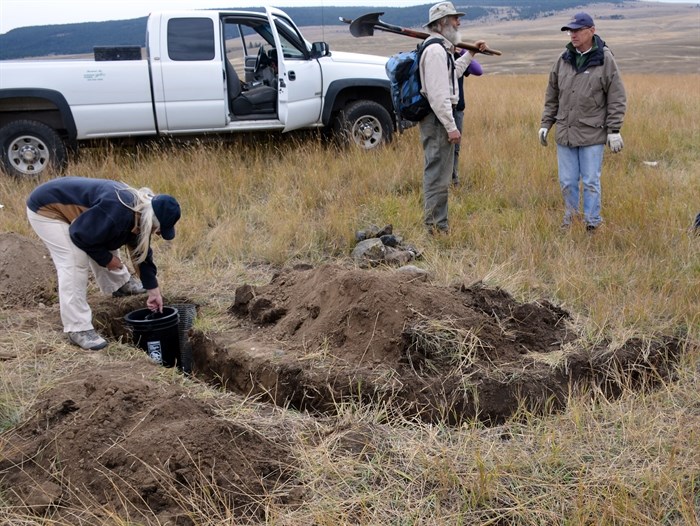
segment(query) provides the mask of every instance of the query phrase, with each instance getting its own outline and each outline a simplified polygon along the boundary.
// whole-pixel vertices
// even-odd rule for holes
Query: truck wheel
[[[66,166],[67,160],[66,146],[56,131],[44,124],[36,121],[24,120],[18,120],[10,123],[0,129],[0,158],[3,170],[9,175],[18,179],[38,177],[50,168],[60,171]]]
[[[360,100],[349,104],[345,109],[341,111],[336,122],[335,130],[337,134],[344,142],[356,145],[364,149],[369,150],[391,141],[393,130],[392,118],[387,110],[379,103],[368,100]]]

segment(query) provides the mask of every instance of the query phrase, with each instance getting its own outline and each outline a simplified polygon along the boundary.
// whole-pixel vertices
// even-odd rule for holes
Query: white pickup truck
[[[147,20],[146,46],[94,47],[94,59],[77,59],[0,62],[0,169],[17,178],[38,176],[49,167],[61,170],[80,145],[95,139],[118,139],[161,136],[189,136],[266,130],[280,132],[304,128],[322,128],[339,133],[343,139],[369,149],[391,140],[396,124],[385,68],[386,57],[331,51],[325,42],[308,43],[292,20],[281,10],[267,7],[264,12],[198,10],[152,13]]]

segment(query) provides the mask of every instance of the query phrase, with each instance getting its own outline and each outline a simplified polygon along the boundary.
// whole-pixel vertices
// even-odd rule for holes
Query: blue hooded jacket
[[[38,215],[70,223],[69,232],[72,242],[86,253],[101,266],[106,267],[113,257],[111,252],[125,246],[132,250],[137,246],[139,230],[139,215],[123,203],[133,204],[135,198],[124,183],[111,180],[76,177],[61,177],[49,181],[40,185],[32,191],[27,200],[27,207]],[[145,260],[135,269],[146,289],[158,288],[157,269],[152,258],[152,251],[150,245]]]

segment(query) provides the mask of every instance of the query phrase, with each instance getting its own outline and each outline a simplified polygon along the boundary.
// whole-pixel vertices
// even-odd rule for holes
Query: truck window
[[[270,46],[274,47],[274,41],[269,33],[259,33],[261,23],[256,22],[255,26],[248,25],[250,21],[246,21],[230,19],[225,19],[223,29],[225,48],[227,57],[234,67],[243,67],[243,57],[255,56],[261,46]]]
[[[285,58],[305,60],[308,49],[306,43],[298,32],[282,18],[277,18],[275,22]]]
[[[168,57],[174,61],[203,61],[215,59],[215,42],[213,20],[206,18],[175,18],[168,21],[167,35],[168,43]]]
[[[275,47],[274,38],[269,24],[266,19],[243,19],[236,17],[224,18],[224,35],[227,55],[234,65],[239,65],[240,59],[232,57],[239,57],[242,49],[245,56],[254,55],[261,46],[268,46]],[[277,18],[275,21],[283,53],[284,59],[292,59],[307,60],[309,46],[292,26],[283,19]]]

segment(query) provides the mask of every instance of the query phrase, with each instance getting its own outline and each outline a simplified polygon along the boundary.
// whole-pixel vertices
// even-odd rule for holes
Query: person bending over
[[[153,311],[163,312],[163,301],[157,278],[157,269],[153,261],[150,239],[153,232],[170,241],[175,237],[175,225],[181,215],[180,205],[174,197],[166,194],[156,194],[148,188],[135,189],[123,183],[111,180],[68,176],[51,180],[36,187],[27,198],[27,215],[32,228],[48,248],[57,272],[60,313],[64,330],[71,343],[87,350],[98,350],[107,346],[107,341],[94,330],[91,310],[87,301],[87,289],[89,270],[94,274],[99,289],[104,293],[120,296],[147,293],[146,306]],[[121,258],[119,248],[127,247],[140,280],[132,276]]]

